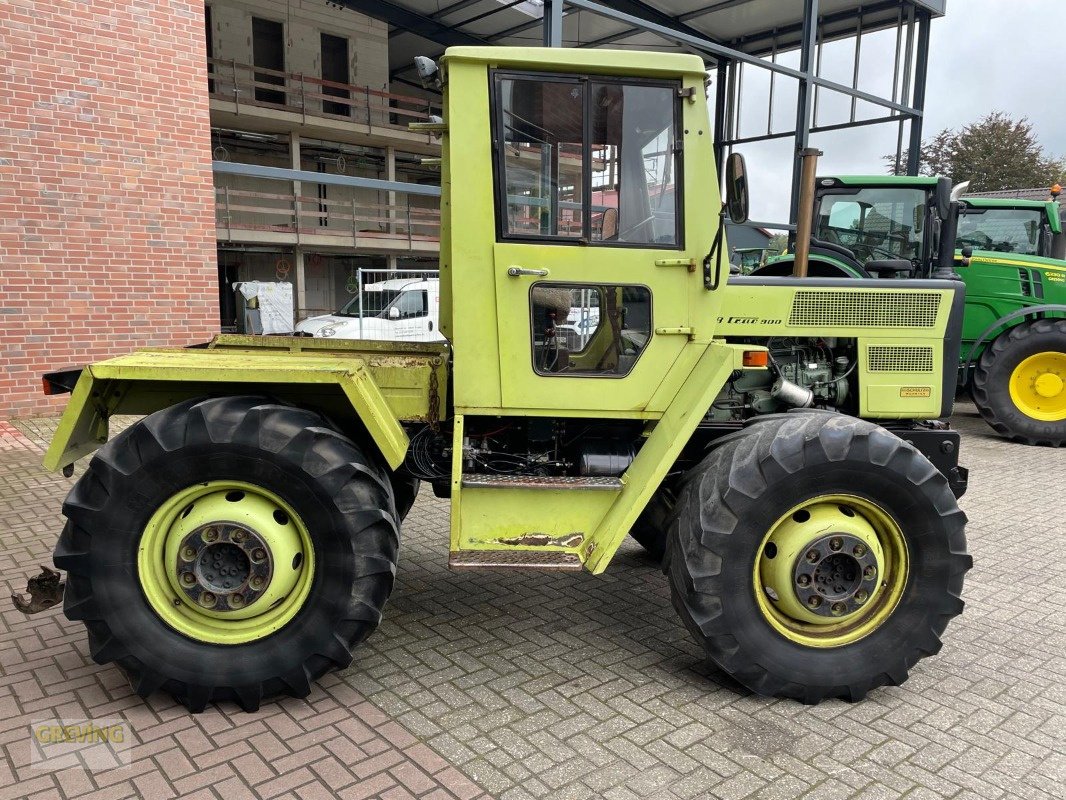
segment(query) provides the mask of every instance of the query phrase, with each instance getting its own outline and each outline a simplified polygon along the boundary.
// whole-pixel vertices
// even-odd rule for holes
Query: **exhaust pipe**
[[[800,151],[801,167],[801,177],[795,246],[793,277],[807,278],[811,235],[813,228],[813,208],[818,157],[823,153],[816,148],[806,148]]]

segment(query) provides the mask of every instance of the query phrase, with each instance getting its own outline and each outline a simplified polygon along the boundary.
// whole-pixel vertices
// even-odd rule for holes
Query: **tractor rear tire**
[[[670,579],[673,601],[686,626],[720,669],[758,694],[791,698],[810,704],[834,697],[856,702],[877,686],[901,684],[916,661],[938,651],[947,622],[962,611],[963,575],[972,565],[963,534],[966,520],[942,474],[913,446],[880,427],[859,419],[826,412],[806,412],[760,417],[740,434],[725,438],[685,477],[671,523],[664,569]]]
[[[1018,325],[1001,334],[984,350],[975,368],[971,383],[971,393],[979,412],[993,429],[1015,441],[1025,444],[1057,447],[1066,443],[1066,319],[1042,319]]]
[[[142,698],[163,689],[194,713],[212,702],[233,701],[247,711],[255,711],[263,699],[279,693],[306,697],[315,678],[352,663],[351,651],[376,628],[394,582],[398,545],[398,527],[391,484],[383,467],[315,413],[257,397],[238,396],[184,402],[147,416],[100,449],[65,501],[63,511],[68,520],[54,554],[55,566],[68,571],[63,610],[68,618],[85,623],[91,655],[98,664],[118,663]]]

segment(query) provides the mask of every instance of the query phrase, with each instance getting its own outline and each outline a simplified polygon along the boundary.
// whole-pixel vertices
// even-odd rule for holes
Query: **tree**
[[[1049,186],[1066,178],[1066,160],[1054,157],[1042,148],[1028,119],[1015,120],[1003,112],[995,111],[959,130],[945,129],[922,144],[919,170],[922,174],[947,176],[955,183],[970,180],[970,192]],[[891,174],[897,174],[896,156],[885,156]],[[906,152],[900,162],[906,164]]]
[[[788,235],[785,233],[775,233],[770,239],[767,245],[767,247],[778,253],[784,252],[787,248],[788,244]]]

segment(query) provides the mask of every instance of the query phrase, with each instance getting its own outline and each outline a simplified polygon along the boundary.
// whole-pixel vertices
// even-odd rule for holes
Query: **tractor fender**
[[[1046,304],[1020,308],[1001,317],[989,325],[975,340],[962,366],[962,373],[960,379],[960,385],[964,386],[968,385],[970,370],[975,360],[975,354],[979,353],[982,345],[991,338],[1003,326],[1013,327],[1008,324],[1032,314],[1061,313],[1066,315],[1066,305],[1058,304]]]
[[[852,267],[836,261],[812,255],[809,260],[809,270],[808,277],[836,277],[872,279],[871,275],[862,270],[856,270]],[[775,260],[753,270],[750,276],[775,277],[790,277],[793,271],[794,257],[790,255]]]
[[[261,394],[300,406],[313,406],[362,435],[364,431],[393,471],[402,464],[410,441],[399,419],[418,420],[418,416],[397,414],[395,398],[384,393],[375,378],[375,369],[362,358],[321,358],[274,354],[194,350],[142,351],[84,367],[73,389],[70,399],[44,459],[44,466],[51,471],[67,468],[108,441],[110,417],[123,414],[146,415],[190,398],[220,394]],[[440,404],[435,395],[437,365],[427,359],[426,365],[412,366],[411,385],[428,373],[428,402]],[[422,394],[415,385],[407,386],[407,395]]]

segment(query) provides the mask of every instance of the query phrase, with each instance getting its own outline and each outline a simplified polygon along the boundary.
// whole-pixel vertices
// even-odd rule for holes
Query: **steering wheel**
[[[978,249],[987,249],[992,245],[992,241],[989,237],[985,236],[982,240],[975,237],[958,237],[956,240],[956,245],[969,245]]]

